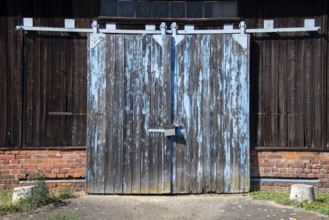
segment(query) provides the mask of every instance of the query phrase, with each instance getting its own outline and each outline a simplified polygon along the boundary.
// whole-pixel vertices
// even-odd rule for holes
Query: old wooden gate
[[[90,34],[88,45],[88,97],[87,140],[87,192],[98,194],[152,194],[175,193],[233,193],[249,191],[249,36],[245,34],[224,34],[176,36],[113,34]],[[176,124],[176,135],[166,137],[163,132],[166,127]]]

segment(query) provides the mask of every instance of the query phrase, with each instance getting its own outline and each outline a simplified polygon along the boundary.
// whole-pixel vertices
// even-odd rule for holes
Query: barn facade
[[[241,21],[245,21],[247,28],[264,28],[264,20],[273,20],[275,28],[303,27],[306,19],[314,19],[315,25],[322,28],[317,32],[279,33],[266,33],[250,34],[248,53],[248,78],[245,92],[249,95],[248,114],[248,141],[247,166],[251,188],[270,189],[287,189],[291,183],[302,182],[312,184],[324,192],[329,190],[329,145],[328,72],[328,17],[329,5],[326,0],[308,1],[264,1],[260,0],[242,1],[110,1],[104,0],[99,2],[89,1],[12,1],[2,0],[0,12],[0,73],[1,77],[0,88],[1,105],[0,110],[0,183],[2,187],[9,188],[24,183],[29,174],[38,170],[44,173],[52,186],[65,185],[85,186],[86,167],[91,170],[92,165],[87,163],[86,147],[91,136],[87,131],[90,126],[88,104],[90,88],[88,81],[91,60],[87,52],[91,52],[87,34],[73,33],[29,32],[15,29],[17,25],[21,25],[24,17],[33,18],[33,26],[56,27],[63,27],[65,18],[75,19],[75,27],[80,28],[89,28],[93,20],[97,19],[101,26],[109,22],[116,25],[118,29],[144,29],[145,24],[153,24],[157,27],[163,22],[170,24],[175,21],[180,29],[187,24],[193,24],[196,30],[207,30],[223,28],[227,23],[237,29]],[[200,159],[205,164],[209,163],[209,169],[201,175],[209,175],[209,184],[206,177],[201,180],[200,190],[191,183],[195,180],[187,179],[184,175],[173,184],[171,173],[176,169],[184,173],[187,166],[183,161],[181,166],[177,163],[172,169],[168,158],[168,176],[150,178],[152,172],[158,172],[160,165],[156,164],[143,174],[143,170],[123,169],[122,174],[129,173],[130,182],[129,191],[123,191],[123,182],[113,183],[115,174],[107,173],[114,169],[104,169],[103,180],[95,179],[101,186],[113,188],[107,193],[144,193],[142,174],[148,179],[145,193],[158,193],[161,186],[165,193],[170,193],[179,188],[181,193],[225,192],[225,187],[217,190],[216,177],[212,183],[211,174],[215,172],[210,164],[216,159],[205,156],[196,159],[196,170]],[[217,42],[194,37],[184,39],[190,42],[206,42],[195,46],[194,53],[203,54],[198,49],[206,48],[207,42]],[[177,155],[192,155],[193,147],[177,147]],[[107,45],[115,44],[120,47],[120,35],[106,39]],[[134,140],[127,139],[128,146],[136,146],[142,136],[137,132]],[[116,131],[120,131],[110,123],[109,130],[114,136],[108,135],[111,140],[117,140]],[[147,155],[149,159],[158,158],[158,152],[148,147]],[[218,139],[218,134],[209,139],[209,143],[228,143]],[[104,193],[105,189],[97,187],[87,188],[93,193]],[[107,53],[110,60],[119,57],[121,50],[117,51],[118,56],[111,56],[114,50],[110,49]],[[115,97],[107,96],[108,103],[121,103]],[[123,36],[125,44],[129,45],[129,41],[137,42],[139,40]],[[112,150],[121,143],[112,142],[106,150]],[[135,191],[133,179],[137,176],[139,190]],[[158,53],[164,55],[174,55],[169,45],[167,52]],[[192,146],[197,141],[186,139],[189,143],[181,146]],[[124,84],[111,90],[123,89],[130,90]],[[170,72],[173,65],[169,59],[166,66]],[[130,154],[118,156],[122,158],[133,156],[135,147]],[[172,185],[160,184],[167,177]],[[121,61],[115,59],[112,66],[118,66]],[[237,169],[232,169],[231,174],[240,175]],[[170,142],[170,138],[162,137],[162,142]],[[113,191],[115,183],[119,185],[118,192]],[[113,185],[105,184],[108,176]],[[222,60],[211,55],[209,60]],[[175,122],[169,121],[152,129]],[[158,43],[144,48],[156,48]],[[204,113],[206,119],[214,116],[209,114]],[[185,89],[177,95],[184,97]],[[176,184],[178,180],[190,184]],[[132,47],[129,53],[139,51]],[[109,115],[106,121],[115,120]],[[155,189],[148,184],[154,184],[159,188]],[[157,94],[167,94],[165,89]],[[203,130],[194,130],[197,135]],[[111,75],[105,80],[111,82]],[[153,41],[146,38],[142,42]],[[207,101],[200,106],[208,106]],[[104,161],[112,161],[104,156]],[[138,80],[144,76],[135,76]],[[87,182],[90,177],[87,171]],[[100,67],[95,67],[98,73]],[[157,60],[152,60],[151,65]],[[140,145],[141,149],[146,145]]]

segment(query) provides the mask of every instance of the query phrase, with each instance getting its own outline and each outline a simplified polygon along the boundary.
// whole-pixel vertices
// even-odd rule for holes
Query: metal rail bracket
[[[174,37],[176,46],[181,42],[184,37],[179,35],[194,34],[244,34],[267,33],[297,32],[315,32],[320,31],[321,28],[319,26],[315,26],[315,19],[304,19],[304,27],[275,28],[274,27],[274,20],[268,20],[264,21],[264,28],[260,29],[247,29],[244,20],[240,24],[240,28],[238,29],[230,28],[224,25],[224,29],[202,30],[194,30],[194,28],[186,28],[183,30],[178,30],[177,24],[174,21],[171,26],[171,30],[167,30],[166,24],[161,22],[160,30],[149,29],[143,30],[132,30],[116,29],[116,25],[112,23],[111,26],[108,26],[104,29],[99,28],[97,21],[93,21],[91,28],[75,28],[75,23],[73,19],[65,20],[66,25],[62,28],[54,27],[41,27],[33,26],[33,18],[23,18],[23,24],[20,26],[16,26],[16,30],[32,31],[55,32],[64,32],[87,33],[122,34],[144,34],[161,35],[170,34]]]

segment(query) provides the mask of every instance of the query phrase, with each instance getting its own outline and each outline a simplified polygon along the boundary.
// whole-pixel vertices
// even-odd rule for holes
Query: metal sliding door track
[[[175,34],[179,35],[194,34],[245,34],[268,33],[275,33],[298,32],[315,32],[320,31],[320,27],[315,25],[315,19],[304,19],[304,27],[275,28],[274,27],[274,20],[264,20],[264,28],[260,29],[247,29],[244,21],[240,21],[239,29],[234,29],[232,24],[224,25],[224,29],[200,30],[194,30],[194,25],[185,25],[184,30],[178,30],[175,22],[171,23],[171,27],[175,27],[175,29],[167,30],[167,25],[163,22],[160,26],[160,30],[156,30],[155,25],[146,25],[144,30],[136,30],[116,29],[116,23],[107,23],[105,28],[99,28],[97,21],[94,21],[91,26],[91,28],[75,28],[75,23],[74,19],[65,19],[65,27],[43,27],[33,26],[33,18],[23,18],[23,25],[19,26],[15,26],[17,30],[29,31],[50,32],[61,32],[88,33],[95,33],[118,34],[143,34],[156,35]]]

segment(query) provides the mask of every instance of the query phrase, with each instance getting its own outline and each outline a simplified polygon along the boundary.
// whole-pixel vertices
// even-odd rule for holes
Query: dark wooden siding
[[[264,19],[274,19],[276,27],[303,27],[305,18],[315,18],[317,26],[321,27],[320,33],[261,34],[253,35],[251,43],[251,127],[252,146],[282,148],[329,148],[328,123],[328,93],[327,89],[328,81],[328,1],[319,0],[311,1],[304,0],[300,1],[295,0],[291,1],[278,0],[274,1],[252,0],[240,2],[240,12],[247,24],[248,28],[262,28]]]
[[[36,24],[62,26],[64,18],[77,18],[77,27],[90,27],[91,18],[99,16],[99,1],[85,0],[60,0],[56,1],[46,0],[0,0],[0,102],[0,147],[84,145],[85,130],[84,126],[85,116],[49,116],[48,111],[85,113],[86,109],[86,37],[77,35],[68,35],[63,38],[49,34],[36,35],[30,34],[24,35],[14,27],[21,22],[21,17],[34,17]],[[303,18],[316,18],[316,24],[322,28],[320,34],[271,34],[255,35],[251,37],[250,71],[251,75],[251,121],[251,146],[266,147],[305,147],[326,149],[329,145],[328,85],[329,81],[328,32],[328,17],[329,5],[327,0],[274,0],[239,0],[239,16],[246,21],[249,28],[262,28],[264,19],[275,19],[275,27],[303,26]],[[52,88],[45,84],[36,85],[51,80],[57,75],[56,85],[51,84]],[[56,54],[68,58],[55,60]],[[46,57],[41,52],[46,50],[50,54]],[[37,93],[46,88],[46,94]],[[34,60],[33,63],[28,62],[24,55],[30,60]],[[66,88],[56,90],[57,86]],[[73,138],[74,132],[79,134]],[[43,63],[47,59],[49,63]]]
[[[87,53],[86,45],[87,39],[86,35],[72,34],[68,35],[30,32],[24,34],[20,31],[15,30],[16,25],[20,25],[23,17],[34,17],[34,26],[49,26],[64,27],[64,18],[76,18],[76,27],[89,28],[93,18],[98,15],[98,4],[93,1],[87,0],[80,1],[74,0],[61,0],[57,1],[31,0],[27,1],[19,0],[12,1],[6,0],[0,0],[0,80],[0,147],[28,147],[63,146],[85,146],[86,102],[86,83]],[[51,112],[84,113],[80,116],[73,115],[51,115]]]
[[[22,58],[21,60],[22,53],[22,49],[21,45],[22,41],[22,37],[21,33],[14,31],[12,27],[20,20],[16,17],[11,17],[11,18],[1,15],[0,20],[0,103],[0,146],[21,146],[22,112]],[[3,10],[3,5],[0,0],[1,10]]]

